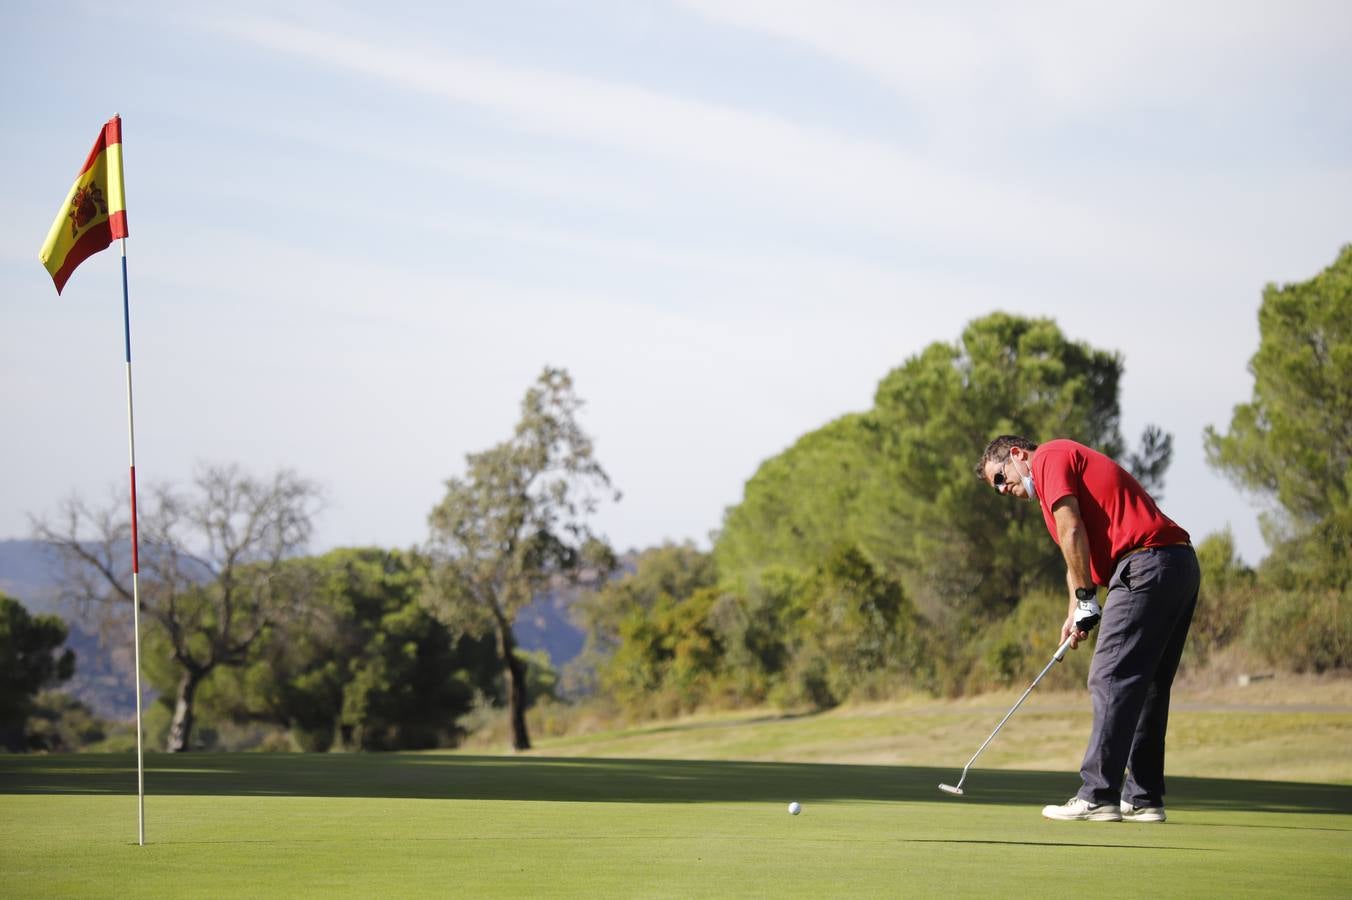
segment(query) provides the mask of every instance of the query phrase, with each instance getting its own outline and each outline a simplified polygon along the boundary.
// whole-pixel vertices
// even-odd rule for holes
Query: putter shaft
[[[954,786],[941,784],[940,789],[946,792],[961,795],[963,783],[971,766],[990,743],[1003,726],[1019,707],[1051,668],[1058,662],[1062,661],[1065,653],[1069,648],[1074,635],[1064,640],[1051,659],[1017,701],[1006,714],[988,737],[973,755],[964,768],[958,784]]]

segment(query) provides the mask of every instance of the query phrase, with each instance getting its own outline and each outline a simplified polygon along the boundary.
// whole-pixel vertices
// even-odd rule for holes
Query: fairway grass
[[[957,776],[952,768],[723,761],[490,757],[449,754],[274,755],[270,754],[147,756],[146,847],[136,847],[135,766],[129,755],[0,757],[0,895],[19,897],[168,897],[817,896],[1038,896],[1091,889],[1129,896],[1228,897],[1348,896],[1352,871],[1352,786],[1192,778],[1173,778],[1169,824],[1046,822],[1037,807],[1070,795],[1065,772],[975,771],[963,799],[939,794],[935,785]],[[802,816],[787,814],[790,799],[804,803]]]
[[[550,756],[739,760],[914,765],[954,769],[953,779],[1021,694],[1013,692],[940,702],[930,698],[853,706],[807,715],[787,715],[770,710],[702,715],[586,734],[536,738],[534,753]],[[1175,699],[1170,719],[1168,769],[1170,775],[1352,784],[1352,680],[1292,679],[1292,684],[1256,690],[1217,689],[1185,693]],[[1064,771],[1069,774],[1065,789],[1072,792],[1090,728],[1090,711],[1085,691],[1033,694],[980,757],[979,768]],[[473,753],[503,753],[503,740],[490,745],[476,740]]]
[[[885,897],[1028,897],[1089,892],[1135,897],[1352,897],[1352,682],[1307,680],[1243,691],[1227,688],[1177,695],[1170,728],[1168,824],[1058,823],[1040,819],[1039,808],[1071,796],[1089,722],[1083,692],[1048,692],[1031,697],[972,768],[963,798],[941,794],[1019,694],[940,701],[922,698],[795,716],[769,711],[716,714],[587,734],[541,738],[529,754],[496,755],[501,750],[392,754],[148,754],[145,847],[136,845],[135,759],[127,754],[0,756],[0,897]],[[804,804],[801,816],[786,813],[793,799]]]

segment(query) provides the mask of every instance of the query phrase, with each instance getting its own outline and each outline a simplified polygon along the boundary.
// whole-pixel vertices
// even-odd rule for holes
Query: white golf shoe
[[[1150,823],[1161,823],[1166,821],[1166,815],[1163,807],[1137,807],[1124,801],[1119,807],[1122,821]]]
[[[1066,804],[1057,806],[1050,805],[1043,808],[1042,817],[1059,821],[1121,821],[1123,817],[1117,804],[1094,805],[1078,797],[1072,797]]]

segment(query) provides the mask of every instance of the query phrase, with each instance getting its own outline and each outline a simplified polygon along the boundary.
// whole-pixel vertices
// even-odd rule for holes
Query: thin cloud
[[[1056,119],[1125,104],[1179,106],[1217,95],[1235,96],[1235,72],[1248,72],[1254,82],[1267,72],[1347,50],[1352,40],[1352,6],[1330,0],[1283,3],[1225,0],[1192,3],[1140,2],[1127,4],[1040,2],[963,7],[853,0],[825,4],[804,0],[678,0],[681,7],[714,23],[745,29],[791,42],[870,75],[916,103],[953,116],[974,105],[982,113],[1015,99],[1019,121]]]
[[[285,55],[487,111],[507,124],[534,135],[616,149],[681,164],[710,167],[743,180],[743,191],[753,184],[818,216],[860,217],[900,239],[929,240],[941,233],[965,241],[980,241],[1049,258],[1074,260],[1092,247],[1112,246],[1129,237],[1149,241],[1149,235],[1121,235],[1115,240],[1084,240],[1099,224],[1089,210],[1040,191],[957,172],[875,141],[805,127],[775,116],[623,84],[379,42],[268,19],[213,19],[210,27],[219,34]]]

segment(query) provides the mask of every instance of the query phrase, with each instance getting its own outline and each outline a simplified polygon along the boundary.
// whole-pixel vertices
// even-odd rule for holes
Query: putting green
[[[978,770],[969,779],[967,797],[948,797],[936,785],[957,777],[952,769],[892,766],[398,754],[372,755],[154,754],[147,756],[147,847],[136,847],[135,759],[125,755],[0,757],[0,881],[5,895],[28,897],[390,896],[1026,896],[1092,889],[1130,896],[1348,896],[1352,874],[1352,785],[1171,778],[1169,824],[1049,823],[1038,816],[1039,805],[1068,796],[1065,773]],[[804,803],[802,816],[787,814],[790,799]]]

